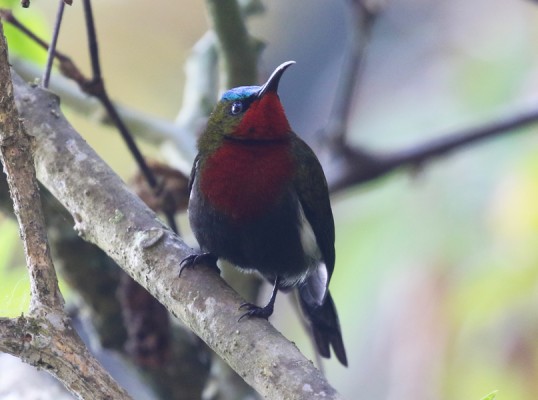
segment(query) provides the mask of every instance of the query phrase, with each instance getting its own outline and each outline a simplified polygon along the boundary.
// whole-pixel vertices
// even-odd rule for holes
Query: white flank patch
[[[311,225],[305,216],[304,211],[302,206],[299,201],[299,216],[300,234],[300,238],[303,250],[306,255],[313,259],[321,260],[321,253],[317,243],[317,241]]]
[[[321,253],[314,233],[311,225],[305,215],[302,205],[299,202],[299,211],[300,239],[303,250],[307,257],[314,261],[310,267],[306,277],[308,290],[307,290],[309,299],[303,299],[311,303],[322,304],[326,295],[328,283],[328,272],[325,264],[322,260]]]
[[[193,178],[192,187],[192,188],[189,195],[189,202],[193,199],[197,177],[197,174],[195,173]],[[192,168],[196,170],[198,169],[199,164],[199,160],[196,160]]]

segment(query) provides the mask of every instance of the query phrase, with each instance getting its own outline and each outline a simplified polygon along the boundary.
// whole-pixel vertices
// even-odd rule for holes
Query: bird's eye
[[[240,114],[243,110],[243,103],[240,101],[234,101],[231,107],[231,113],[232,115],[236,115]]]

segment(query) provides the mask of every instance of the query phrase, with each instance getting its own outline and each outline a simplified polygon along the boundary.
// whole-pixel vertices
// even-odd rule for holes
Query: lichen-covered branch
[[[30,276],[31,296],[31,312],[36,312],[41,306],[53,310],[62,310],[64,302],[59,290],[56,276],[50,255],[43,216],[41,208],[38,186],[32,159],[33,139],[25,132],[15,105],[7,53],[7,45],[3,34],[3,30],[0,23],[0,158],[6,174],[14,209],[20,228],[20,235],[24,246],[26,261]]]
[[[70,325],[66,317],[57,319],[47,318],[36,318],[22,316],[16,319],[0,318],[0,351],[16,356],[25,362],[48,372],[57,378],[75,395],[81,399],[130,399],[129,395],[114,381],[91,354]]]
[[[178,279],[179,262],[193,251],[161,223],[156,217],[124,184],[79,136],[61,114],[56,96],[37,88],[30,88],[15,74],[16,98],[27,128],[31,134],[36,136],[36,164],[39,178],[73,215],[79,234],[98,245],[136,280],[188,326],[237,371],[246,381],[268,399],[310,399],[322,396],[326,399],[341,398],[315,367],[298,350],[265,320],[248,320],[236,322],[240,314],[238,307],[242,300],[212,269],[199,266],[195,271],[187,271]]]
[[[208,356],[204,354],[205,347],[197,340],[193,334],[177,324],[172,325],[173,339],[170,343],[169,355],[163,364],[155,365],[141,365],[132,355],[130,346],[126,349],[125,343],[127,338],[121,305],[117,295],[120,279],[131,279],[101,249],[90,243],[83,241],[73,230],[73,221],[70,215],[44,187],[40,186],[44,212],[46,219],[50,246],[57,271],[83,301],[77,303],[78,318],[89,319],[96,335],[96,339],[103,349],[117,351],[125,361],[137,366],[143,378],[162,399],[176,400],[199,398],[204,386],[209,369]],[[5,176],[0,176],[0,211],[14,217]],[[153,342],[153,338],[146,336],[138,339]]]
[[[15,213],[18,220],[30,277],[31,295],[30,316],[17,319],[0,319],[0,350],[11,354],[34,366],[43,368],[56,377],[74,394],[80,398],[91,398],[128,399],[129,397],[123,389],[119,387],[91,354],[71,326],[68,318],[63,310],[63,298],[59,290],[55,271],[50,254],[33,160],[34,140],[25,130],[16,107],[7,54],[7,46],[3,33],[3,28],[0,23],[0,156],[7,179]]]

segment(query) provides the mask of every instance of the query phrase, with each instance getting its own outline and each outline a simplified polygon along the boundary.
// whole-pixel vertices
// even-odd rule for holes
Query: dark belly
[[[299,227],[298,200],[290,193],[267,212],[251,221],[238,221],[209,206],[207,199],[193,186],[193,199],[189,206],[189,217],[192,229],[202,249],[229,261],[240,268],[257,270],[269,280],[274,280],[277,276],[289,280],[296,280],[306,273],[308,266],[308,262],[305,258],[300,238]]]

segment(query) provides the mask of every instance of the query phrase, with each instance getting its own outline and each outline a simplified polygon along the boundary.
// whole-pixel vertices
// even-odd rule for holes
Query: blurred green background
[[[347,399],[480,399],[493,390],[499,390],[498,399],[525,400],[538,399],[538,128],[531,128],[468,148],[426,165],[415,174],[397,173],[364,186],[353,188],[332,198],[337,230],[337,263],[331,287],[339,312],[350,365],[346,370],[333,360],[325,363],[329,380]],[[429,139],[538,106],[538,4],[528,1],[490,0],[465,1],[389,0],[373,31],[366,64],[355,95],[349,141],[379,152],[408,148]],[[110,95],[117,101],[171,121],[181,106],[183,64],[193,44],[208,28],[204,2],[95,1],[94,7],[103,71]],[[322,129],[331,107],[351,19],[346,1],[303,0],[266,2],[267,12],[248,21],[252,35],[267,42],[259,68],[262,78],[282,61],[293,59],[297,62],[282,81],[281,96],[293,126],[300,135]],[[0,316],[16,316],[27,309],[30,294],[15,223],[3,218],[0,228]],[[115,131],[65,109],[73,124],[111,165],[126,179],[132,175],[135,166]],[[66,8],[58,47],[89,72],[81,4]],[[285,296],[280,297],[273,322],[310,357],[313,352]],[[33,1],[29,10],[21,9],[16,2],[0,1],[0,5],[14,3],[15,13],[48,38],[57,2]],[[42,63],[45,55],[6,27],[11,50]],[[157,157],[157,150],[145,145],[144,150]]]

